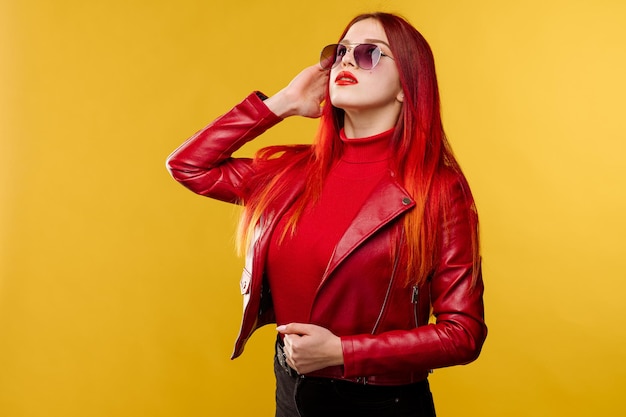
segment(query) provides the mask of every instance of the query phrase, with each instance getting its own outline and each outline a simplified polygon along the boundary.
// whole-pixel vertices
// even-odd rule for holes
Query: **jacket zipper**
[[[412,288],[411,298],[411,302],[413,305],[413,310],[415,323],[415,327],[419,327],[419,315],[418,311],[419,305],[418,300],[419,302],[419,286],[417,285],[413,285]]]

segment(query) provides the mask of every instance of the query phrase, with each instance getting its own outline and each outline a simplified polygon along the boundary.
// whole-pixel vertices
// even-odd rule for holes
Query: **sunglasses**
[[[382,52],[379,46],[374,44],[364,43],[362,44],[354,44],[350,45],[338,44],[332,44],[323,48],[320,55],[320,65],[324,70],[328,70],[338,65],[349,49],[352,49],[353,55],[357,66],[364,70],[369,70],[373,68],[379,63],[381,56],[384,56],[393,59],[392,57]]]

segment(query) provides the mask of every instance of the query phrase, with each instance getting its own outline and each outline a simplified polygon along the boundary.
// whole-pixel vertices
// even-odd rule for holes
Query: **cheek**
[[[389,96],[393,96],[395,97],[402,92],[402,89],[401,84],[399,78],[395,77],[390,77],[385,83],[383,88],[388,92]]]
[[[387,80],[387,85],[389,88],[396,89],[401,89],[400,77],[399,76],[398,72],[397,72],[394,67],[394,70],[389,72],[386,77],[383,78]]]

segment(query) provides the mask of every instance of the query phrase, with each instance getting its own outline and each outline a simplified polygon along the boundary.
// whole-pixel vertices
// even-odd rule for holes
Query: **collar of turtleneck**
[[[340,132],[340,138],[343,144],[341,160],[348,163],[367,163],[378,162],[386,160],[390,157],[390,147],[389,145],[395,129],[393,128],[384,132],[371,136],[360,138],[347,138],[343,129]]]

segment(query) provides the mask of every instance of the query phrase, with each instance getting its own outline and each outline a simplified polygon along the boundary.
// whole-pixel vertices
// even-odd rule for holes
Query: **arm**
[[[183,185],[198,194],[237,204],[245,199],[244,191],[246,179],[252,172],[252,160],[248,158],[232,158],[231,156],[236,150],[285,118],[291,116],[318,117],[321,113],[321,105],[327,86],[328,74],[317,66],[311,66],[302,71],[291,83],[274,96],[263,101],[256,94],[252,94],[239,104],[190,138],[171,154],[167,160],[167,167],[172,176]]]
[[[257,95],[253,93],[227,113],[217,119],[186,141],[169,156],[166,163],[169,171],[176,180],[195,193],[225,201],[236,203],[242,201],[244,197],[243,192],[246,177],[252,173],[251,159],[247,158],[236,159],[231,157],[232,153],[280,121],[281,119],[266,106]]]
[[[410,330],[402,330],[390,331],[375,335],[359,335],[342,337],[342,345],[345,377],[382,374],[407,370],[425,370],[468,363],[474,360],[478,357],[487,333],[484,321],[483,296],[483,285],[480,270],[475,284],[472,277],[474,271],[470,235],[471,228],[477,227],[471,216],[470,200],[461,183],[456,179],[450,186],[450,208],[442,228],[442,236],[439,263],[431,282],[431,300],[433,313],[437,322]]]

